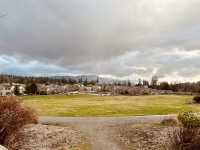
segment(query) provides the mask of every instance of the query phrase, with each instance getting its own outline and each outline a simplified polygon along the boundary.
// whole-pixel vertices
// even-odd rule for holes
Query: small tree
[[[87,76],[83,84],[85,86],[89,85],[88,84],[88,81]]]
[[[127,83],[130,88],[131,86],[132,85],[130,80],[128,80],[128,83]]]
[[[136,85],[137,86],[142,86],[142,81],[139,77],[138,82]]]
[[[20,96],[20,93],[19,86],[15,86],[14,89],[14,94],[18,96],[19,94]]]
[[[99,84],[99,77],[97,75],[96,84]]]
[[[34,83],[30,83],[32,84],[27,84],[26,87],[26,93],[29,94],[37,94],[38,93],[38,89],[36,84]]]
[[[168,82],[162,82],[161,84],[160,82],[159,88],[162,90],[170,90],[170,86]]]
[[[156,88],[157,86],[158,81],[158,77],[157,76],[153,76],[151,80],[151,86],[152,88]]]
[[[145,86],[149,87],[149,81],[145,80],[143,80],[143,86]]]

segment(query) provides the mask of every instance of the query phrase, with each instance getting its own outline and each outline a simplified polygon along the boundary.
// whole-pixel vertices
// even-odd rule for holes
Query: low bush
[[[197,128],[188,128],[181,127],[177,128],[174,128],[170,136],[171,147],[170,150],[199,150],[200,148],[200,130]]]
[[[6,138],[19,129],[23,126],[27,124],[33,123],[37,123],[38,118],[37,117],[36,113],[30,108],[25,106],[16,99],[16,97],[0,97],[0,144],[4,144]]]
[[[188,128],[200,128],[200,113],[186,112],[182,113],[181,112],[178,116],[178,119],[181,123],[183,127]]]
[[[171,150],[199,150],[200,148],[200,114],[198,113],[186,112],[184,113],[180,113],[178,116],[178,120],[179,120],[181,124],[182,125],[178,127],[174,127],[172,133],[169,133],[170,137],[170,140]]]
[[[196,103],[200,104],[200,96],[196,96],[193,98],[193,102]]]

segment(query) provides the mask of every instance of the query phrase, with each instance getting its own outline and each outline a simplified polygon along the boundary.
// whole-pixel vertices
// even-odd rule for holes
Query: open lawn
[[[165,95],[145,96],[106,96],[104,97],[88,95],[81,95],[65,96],[51,95],[49,96],[25,96],[19,98],[26,104],[34,108],[38,111],[40,115],[61,116],[120,116],[143,115],[156,115],[176,113],[183,111],[190,111],[188,110],[196,111],[200,111],[200,105],[190,104],[187,102],[193,98],[190,96]]]

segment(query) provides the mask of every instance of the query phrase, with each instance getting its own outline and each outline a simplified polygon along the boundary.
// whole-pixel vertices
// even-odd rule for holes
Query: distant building
[[[5,84],[7,83],[3,84],[0,84],[0,96],[10,96],[14,95],[14,87],[9,84]]]
[[[25,86],[25,84],[12,83],[12,90],[14,93],[14,88],[17,86],[19,90],[19,94],[22,95],[24,95],[25,91],[26,91]]]
[[[0,84],[0,96],[14,96],[14,91],[16,86],[17,86],[19,90],[19,94],[22,95],[24,95],[25,89],[25,85],[23,84],[11,83],[13,84],[7,83],[2,83],[4,84]]]

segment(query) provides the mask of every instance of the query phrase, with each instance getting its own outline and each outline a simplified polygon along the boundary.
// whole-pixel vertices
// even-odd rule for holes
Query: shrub
[[[170,137],[170,141],[171,149],[174,150],[199,150],[200,148],[200,115],[199,113],[185,112],[186,113],[181,113],[178,115],[178,119],[181,123],[181,126],[179,127],[174,127],[172,133],[169,133]]]
[[[0,97],[0,144],[4,144],[6,138],[19,129],[24,125],[31,123],[37,123],[37,116],[35,112],[30,108],[25,106],[21,103],[14,97]]]
[[[170,134],[170,139],[171,145],[170,150],[199,150],[200,148],[200,130],[197,128],[188,128],[181,127],[177,128],[173,128],[175,129],[173,130],[171,136]]]
[[[195,96],[193,99],[194,103],[196,103],[200,104],[200,96]]]
[[[200,113],[186,112],[182,113],[181,112],[178,116],[178,120],[180,121],[183,126],[183,127],[188,128],[199,128],[200,126]]]

